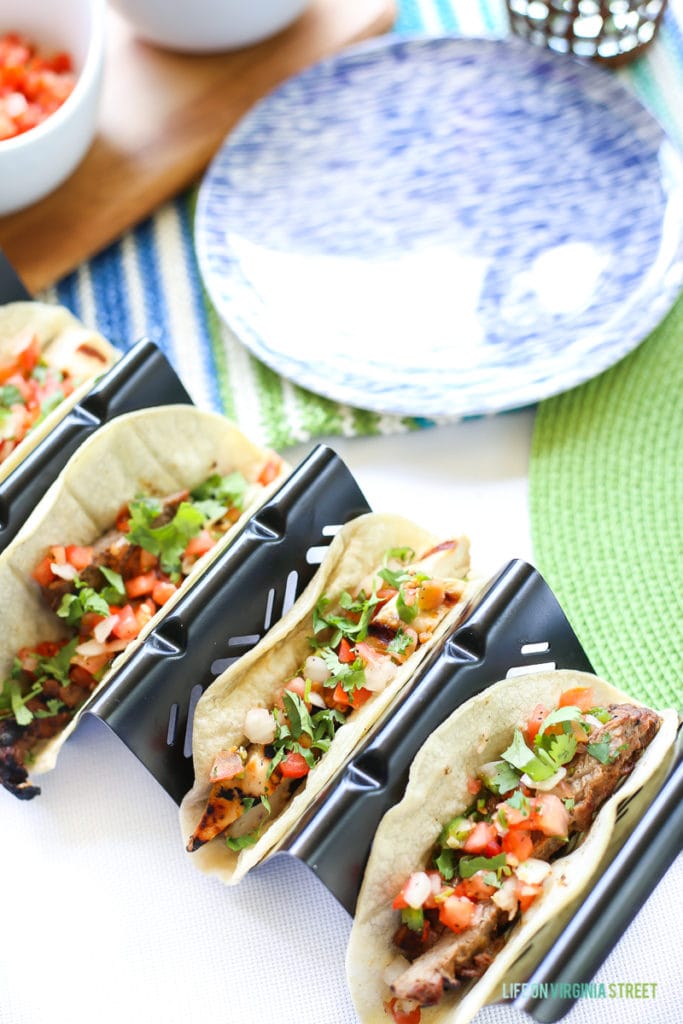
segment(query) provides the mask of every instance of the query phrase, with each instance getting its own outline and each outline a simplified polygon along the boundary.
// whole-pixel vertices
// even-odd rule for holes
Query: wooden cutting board
[[[112,241],[198,177],[235,123],[255,102],[284,79],[349,44],[389,30],[396,16],[396,0],[312,0],[311,6],[295,24],[277,36],[258,45],[230,53],[210,56],[179,55],[156,48],[135,39],[125,22],[113,12],[109,13],[107,59],[98,134],[88,154],[71,178],[44,200],[21,212],[0,219],[0,246],[33,293],[51,284]]]

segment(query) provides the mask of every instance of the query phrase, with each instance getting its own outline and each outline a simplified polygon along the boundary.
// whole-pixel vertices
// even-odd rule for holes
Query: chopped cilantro
[[[607,708],[596,706],[590,710],[589,714],[596,719],[602,724],[604,724],[610,720],[611,716]]]
[[[587,744],[586,751],[595,758],[602,764],[606,764],[610,763],[610,745],[609,740],[603,740],[599,742]]]
[[[79,643],[79,637],[75,637],[59,649],[56,654],[50,657],[42,657],[38,659],[36,675],[41,682],[46,678],[53,678],[62,685],[66,686],[70,684],[69,671],[71,660]]]
[[[456,856],[455,851],[449,848],[443,848],[434,859],[434,864],[445,880],[449,881],[453,878],[456,868]]]
[[[26,705],[32,699],[40,694],[42,689],[39,683],[34,683],[28,693],[22,694],[20,680],[11,677],[4,681],[0,690],[0,715],[6,718],[8,713],[13,715],[18,725],[25,726],[29,724],[33,718],[33,713]]]
[[[239,851],[255,844],[258,840],[260,836],[260,826],[250,832],[236,837],[226,837],[226,844],[228,848],[234,851]]]
[[[387,651],[391,654],[402,656],[406,653],[407,649],[415,643],[414,638],[405,633],[400,627],[394,636],[387,646]]]
[[[39,719],[50,717],[58,714],[66,706],[63,701],[56,698],[52,699],[48,699],[46,703],[46,709],[38,709],[35,714],[35,717]]]
[[[461,857],[458,863],[458,868],[461,878],[465,879],[469,878],[480,870],[497,872],[502,871],[507,867],[507,858],[504,852],[493,857],[489,858],[479,856],[475,857]]]
[[[570,811],[574,809],[575,803],[575,798],[567,798],[562,801],[566,809],[566,810]]]
[[[127,601],[127,597],[123,580],[121,575],[106,566],[102,565],[98,567],[108,584],[99,592],[108,605],[114,605],[119,606],[123,604]]]
[[[360,657],[356,657],[353,662],[341,662],[337,654],[329,648],[320,648],[320,654],[331,674],[325,685],[332,686],[339,682],[345,692],[350,693],[363,687],[366,681],[363,661]]]
[[[506,802],[509,807],[519,810],[528,815],[530,806],[529,799],[520,788],[514,792],[512,796],[507,798]]]
[[[484,768],[479,770],[478,776],[489,790],[494,793],[501,795],[506,793],[516,788],[519,783],[519,772],[506,761],[502,760],[491,763]]]
[[[350,616],[339,613],[326,613],[327,608],[331,602],[327,596],[321,597],[315,607],[313,617],[313,628],[316,635],[328,627],[334,631],[328,641],[330,648],[336,647],[343,637],[357,642],[362,640],[366,637],[368,627],[373,611],[379,600],[374,592],[368,597],[362,590],[358,598],[354,598],[345,590],[339,597],[339,604],[342,611],[350,612]]]
[[[244,476],[236,471],[227,475],[213,474],[191,492],[191,497],[197,502],[212,501],[219,505],[242,509],[248,485]]]
[[[578,707],[572,706],[564,706],[557,708],[548,715],[543,721],[538,731],[535,741],[537,745],[549,726],[553,725],[562,724],[564,732],[571,732],[571,723],[575,721],[582,722],[582,713]]]
[[[422,908],[417,908],[407,907],[402,909],[401,913],[402,921],[409,929],[417,932],[421,932],[424,926],[424,913]]]
[[[178,571],[184,551],[189,541],[199,533],[204,525],[205,519],[201,511],[188,502],[182,502],[169,522],[157,527],[151,525],[161,512],[161,504],[156,498],[140,498],[129,503],[130,517],[127,534],[128,540],[159,557],[162,569],[166,572]]]
[[[24,404],[24,403],[20,390],[15,386],[10,384],[6,384],[0,388],[0,405],[8,409],[13,405],[18,404]]]
[[[416,596],[414,601],[410,605],[406,603],[402,586],[398,592],[396,603],[397,612],[401,620],[409,624],[415,619],[418,613],[418,606]]]
[[[91,587],[84,584],[76,577],[73,582],[77,589],[75,593],[68,593],[64,594],[56,613],[60,618],[64,619],[67,625],[77,627],[79,626],[83,616],[87,612],[93,612],[107,617],[110,613],[107,601]]]
[[[510,764],[521,771],[525,771],[527,766],[534,758],[534,753],[527,745],[520,730],[516,729],[514,732],[512,744],[502,753],[501,757]]]

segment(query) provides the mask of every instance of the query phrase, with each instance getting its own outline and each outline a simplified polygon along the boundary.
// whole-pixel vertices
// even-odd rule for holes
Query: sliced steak
[[[457,987],[464,981],[481,975],[491,961],[486,955],[508,922],[508,914],[491,902],[478,904],[475,923],[460,934],[449,931],[445,932],[433,947],[416,959],[390,987],[397,998],[413,1000],[424,1006],[435,1005],[443,995],[444,987],[451,988]]]

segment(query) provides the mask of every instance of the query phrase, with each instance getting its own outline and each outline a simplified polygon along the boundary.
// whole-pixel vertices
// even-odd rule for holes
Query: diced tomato
[[[340,683],[337,683],[332,696],[333,703],[340,705],[342,708],[349,707],[351,703],[350,694],[345,691]]]
[[[286,685],[284,690],[288,690],[296,694],[303,699],[305,694],[306,684],[305,680],[300,676],[292,678]]]
[[[534,708],[528,720],[524,731],[526,740],[529,745],[533,745],[536,736],[543,722],[549,713],[548,709],[542,704],[537,704]]]
[[[113,635],[119,639],[130,640],[137,636],[140,631],[141,627],[132,605],[127,604],[117,612],[117,622],[113,625],[112,630]]]
[[[480,791],[482,787],[482,780],[475,778],[471,777],[467,779],[466,785],[468,792],[472,795],[477,795]]]
[[[518,883],[517,894],[521,913],[526,911],[543,889],[543,885],[532,885],[525,883]]]
[[[126,505],[121,508],[117,514],[115,522],[116,529],[120,532],[124,534],[128,532],[130,520],[130,511],[128,505]]]
[[[90,690],[94,689],[96,684],[96,680],[92,673],[88,671],[80,665],[71,665],[69,672],[69,677],[72,683]]]
[[[456,933],[464,931],[471,923],[475,910],[475,903],[465,896],[452,895],[446,898],[439,908],[439,920],[447,927]]]
[[[533,842],[528,832],[520,829],[510,829],[502,838],[501,845],[504,852],[510,854],[515,857],[521,862],[527,859],[532,855],[533,849]]]
[[[443,881],[439,872],[434,870],[425,872],[431,880],[432,892],[425,902],[424,907],[428,909],[434,909],[437,905],[435,898],[441,891],[443,887]]]
[[[466,853],[471,854],[483,854],[487,845],[495,840],[497,835],[495,826],[491,823],[481,821],[476,823],[464,842],[463,848]]]
[[[209,773],[209,777],[212,782],[225,781],[232,779],[244,772],[244,764],[238,752],[234,750],[221,750],[215,757]]]
[[[576,706],[583,712],[589,712],[596,704],[592,687],[576,687],[563,692],[559,698],[558,707]]]
[[[407,883],[407,881],[398,894],[397,894],[392,903],[392,909],[399,910],[409,907],[405,898],[405,890]]]
[[[54,563],[61,565],[66,564],[67,561],[66,556],[66,550],[64,545],[52,545],[49,549],[50,560]]]
[[[457,895],[463,895],[475,900],[484,900],[490,898],[496,891],[496,887],[488,884],[484,881],[482,872],[477,872],[468,878],[462,881],[459,885]]]
[[[52,558],[48,555],[39,562],[32,572],[32,578],[42,587],[47,587],[55,578],[54,574],[51,568]]]
[[[162,606],[177,592],[177,587],[169,581],[159,580],[155,585],[152,594],[152,598],[157,605]]]
[[[497,838],[487,843],[482,852],[484,857],[491,858],[498,856],[502,852],[502,848],[498,839]]]
[[[105,616],[94,612],[86,612],[82,617],[79,631],[81,635],[86,636],[92,635],[96,626],[105,619]],[[110,613],[113,614],[120,612],[118,608],[113,609],[113,613],[110,608]]]
[[[73,72],[70,55],[61,52],[54,57],[43,57],[32,44],[13,33],[8,33],[0,38],[0,97],[15,95],[24,99],[15,110],[6,104],[0,111],[0,139],[13,137],[44,120],[61,105],[74,88],[76,77]]]
[[[152,600],[149,599],[141,602],[134,610],[136,619],[140,630],[144,628],[156,613],[157,609]]]
[[[112,655],[105,652],[101,654],[92,656],[87,656],[75,654],[72,660],[72,666],[80,666],[93,676],[105,667],[112,659]],[[74,671],[72,667],[69,672]]]
[[[124,582],[127,596],[132,599],[145,596],[152,594],[155,586],[158,581],[158,578],[155,572],[149,572],[132,578]]]
[[[551,837],[567,837],[569,818],[568,812],[560,798],[550,793],[541,793],[532,800],[528,828],[541,831],[545,835]]]
[[[420,610],[427,611],[435,610],[443,604],[445,597],[445,586],[443,582],[433,579],[429,579],[420,583],[417,599]]]
[[[262,486],[266,486],[278,477],[281,471],[282,461],[279,457],[275,456],[266,462],[259,475],[256,481]]]
[[[293,752],[286,755],[278,766],[281,775],[286,778],[300,778],[308,774],[310,768],[303,755],[297,752]]]
[[[80,572],[92,563],[93,555],[93,548],[90,546],[67,545],[65,549],[65,553],[66,561],[73,566]]]
[[[420,1024],[421,1018],[421,1011],[419,1005],[415,1006],[411,1001],[401,1000],[394,997],[384,1004],[387,1011],[391,1016],[395,1024]]]
[[[398,592],[396,588],[385,586],[376,591],[375,595],[378,600],[378,604],[383,604],[395,596]]]
[[[344,664],[348,664],[354,661],[356,656],[349,643],[346,638],[342,638],[339,645],[338,652],[339,661]]]
[[[212,548],[216,544],[207,529],[202,529],[196,536],[190,539],[184,553],[188,557],[195,557],[199,558]]]
[[[20,353],[18,359],[19,367],[27,377],[31,373],[37,364],[40,358],[40,343],[37,335],[34,334],[29,343]]]
[[[351,694],[351,705],[356,711],[373,696],[372,691],[362,687],[354,690]]]
[[[36,644],[36,653],[41,657],[54,657],[65,643],[55,642],[57,641],[44,641]]]

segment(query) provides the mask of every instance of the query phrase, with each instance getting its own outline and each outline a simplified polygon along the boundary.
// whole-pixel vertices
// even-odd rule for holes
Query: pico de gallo
[[[597,706],[591,686],[565,690],[554,708],[538,705],[497,760],[483,765],[467,784],[472,801],[469,807],[444,825],[426,868],[410,874],[391,902],[399,923],[393,939],[397,954],[384,975],[392,993],[384,1008],[396,1024],[419,1024],[421,1007],[438,1004],[446,988],[455,988],[483,974],[506,939],[510,925],[538,899],[551,873],[550,856],[566,848],[571,835],[587,830],[603,801],[608,798],[657,730],[659,721],[655,711],[630,705]]]
[[[72,60],[67,52],[59,52],[49,55],[40,53],[35,45],[19,34],[12,32],[0,36],[0,141],[18,136],[41,123],[62,105],[74,89],[76,81]]]
[[[32,429],[39,425],[63,400],[73,392],[76,382],[67,371],[51,366],[42,358],[39,341],[36,335],[29,331],[20,333],[8,343],[0,359],[0,463],[6,460]]]
[[[295,676],[282,681],[269,706],[253,706],[245,715],[242,740],[218,752],[209,771],[210,793],[203,816],[187,845],[191,852],[224,833],[228,847],[236,851],[255,843],[276,799],[279,805],[303,781],[332,743],[336,732],[356,710],[392,683],[400,667],[432,637],[437,626],[464,595],[468,562],[462,562],[466,546],[461,539],[444,542],[417,558],[411,548],[393,548],[386,552],[383,566],[365,580],[354,595],[345,590],[333,601],[326,595],[318,601],[311,620],[310,653]]]
[[[34,744],[60,733],[102,679],[115,657],[132,642],[155,615],[174,595],[197,563],[239,518],[252,487],[268,485],[280,473],[281,461],[275,456],[266,463],[254,486],[241,473],[213,474],[191,491],[185,490],[166,497],[141,496],[129,502],[118,513],[114,528],[92,545],[52,545],[32,573],[49,607],[67,628],[65,638],[18,650],[10,676],[0,684],[0,778],[10,790],[6,772],[30,763]],[[17,786],[15,795],[25,798],[35,795],[36,787]]]

